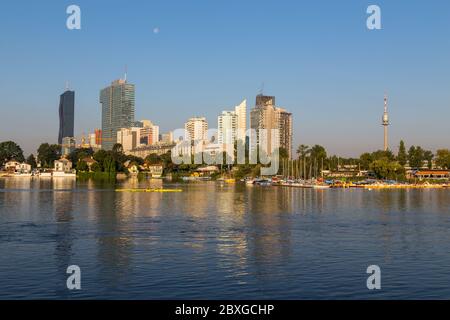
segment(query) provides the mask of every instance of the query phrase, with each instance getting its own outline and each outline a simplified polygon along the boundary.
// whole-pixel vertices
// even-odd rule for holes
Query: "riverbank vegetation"
[[[397,152],[379,150],[372,152],[365,152],[357,158],[347,158],[336,155],[328,155],[327,150],[321,145],[308,146],[303,144],[299,145],[292,159],[288,159],[288,152],[281,148],[279,152],[280,159],[278,175],[303,179],[332,176],[339,177],[340,174],[347,173],[346,180],[357,180],[361,178],[360,173],[364,172],[371,177],[379,179],[406,180],[406,170],[438,168],[444,170],[450,170],[450,149],[437,149],[436,154],[419,146],[411,146],[407,148],[404,141],[400,141]],[[173,164],[170,152],[162,155],[150,154],[145,159],[125,154],[120,144],[115,144],[111,151],[100,150],[96,151],[90,148],[78,148],[72,151],[67,157],[72,163],[77,172],[79,177],[109,178],[119,173],[129,174],[130,172],[137,173],[141,171],[147,171],[153,166],[162,166],[164,175],[171,175],[175,179],[192,175],[206,165],[192,164]],[[53,168],[54,161],[61,157],[61,146],[55,144],[43,143],[39,146],[36,157],[32,154],[25,159],[21,147],[13,141],[0,142],[0,167],[9,161],[25,162],[36,168],[39,164],[41,168]],[[261,164],[248,164],[248,148],[246,148],[246,164],[218,164],[216,171],[210,172],[209,176],[213,179],[225,176],[240,179],[247,177],[256,177],[260,175]],[[354,177],[351,176],[351,171],[355,173]],[[228,156],[224,153],[224,159]]]

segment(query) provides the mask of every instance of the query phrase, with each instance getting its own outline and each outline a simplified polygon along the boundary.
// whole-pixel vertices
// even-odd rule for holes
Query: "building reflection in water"
[[[0,189],[8,190],[8,192],[0,192],[0,203],[4,204],[3,210],[7,210],[11,214],[25,218],[28,212],[33,211],[34,205],[35,207],[36,194],[29,192],[33,185],[33,181],[31,178],[19,177],[14,178],[0,178]],[[9,192],[9,190],[13,190],[15,192]]]
[[[120,286],[122,282],[126,282],[127,274],[130,271],[132,262],[131,259],[133,248],[133,209],[136,208],[132,193],[117,193],[112,190],[102,192],[98,197],[94,198],[95,207],[97,208],[96,213],[97,230],[96,228],[97,248],[98,252],[97,255],[99,270],[97,275],[100,280],[101,284],[107,288],[116,289]]]
[[[216,249],[219,257],[218,266],[221,270],[225,270],[230,273],[229,279],[237,282],[237,284],[246,284],[244,279],[248,273],[248,242],[246,231],[246,212],[247,198],[245,193],[241,190],[243,186],[219,186],[214,195],[215,205],[215,211],[217,214],[217,228],[218,232]]]
[[[74,218],[73,216],[74,204],[77,200],[74,195],[75,187],[75,179],[70,179],[60,178],[51,180],[51,185],[53,190],[52,194],[52,203],[55,225],[55,245],[54,254],[59,285],[55,295],[65,297],[69,296],[69,292],[66,287],[67,273],[66,275],[67,267],[73,264],[78,264],[74,261],[72,261],[73,255],[73,246],[76,239],[76,235],[72,225]],[[45,183],[50,185],[50,181]]]
[[[212,213],[211,209],[214,205],[215,200],[215,196],[214,191],[216,187],[221,188],[220,186],[217,186],[213,183],[209,183],[209,188],[210,192],[205,192],[204,187],[199,186],[195,184],[188,184],[185,191],[183,195],[182,201],[178,203],[178,209],[186,214],[193,219],[197,219],[206,218],[208,214]]]
[[[273,271],[274,261],[281,263],[286,263],[289,259],[292,252],[291,225],[291,216],[295,213],[293,208],[293,195],[292,191],[281,188],[267,188],[255,186],[249,186],[247,191],[248,197],[248,230],[247,234],[250,253],[252,256],[254,267],[258,270],[257,274],[265,277],[269,276]]]

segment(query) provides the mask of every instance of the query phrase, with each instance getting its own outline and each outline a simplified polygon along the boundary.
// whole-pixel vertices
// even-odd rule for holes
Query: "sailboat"
[[[322,166],[321,173],[322,177],[320,179],[315,181],[315,183],[311,186],[315,189],[329,189],[330,187],[331,186],[323,182],[323,171],[324,167],[323,162],[323,157],[322,160]],[[316,164],[316,170],[318,166]],[[317,171],[316,174],[317,176]]]

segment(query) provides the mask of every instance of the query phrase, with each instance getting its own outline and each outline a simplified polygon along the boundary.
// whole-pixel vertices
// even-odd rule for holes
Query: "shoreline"
[[[242,182],[228,183],[218,180],[210,180],[209,182],[213,182],[217,184],[242,185],[245,185],[249,187],[281,187],[301,189],[312,189],[316,190],[337,189],[353,189],[376,190],[397,190],[401,189],[405,190],[414,189],[426,190],[435,189],[446,189],[450,190],[450,185],[448,182],[438,183],[429,183],[429,182],[410,184],[384,184],[380,183],[370,184],[355,184],[351,183],[345,184],[328,185],[327,188],[315,188],[311,185],[293,185],[276,183],[272,183],[268,185],[259,185],[247,184]],[[44,179],[45,181],[49,181],[55,179],[59,181],[67,179],[74,180],[104,180],[106,176],[102,175],[96,177],[94,176],[81,177],[65,176],[56,176],[52,177],[42,176],[15,175],[7,174],[0,174],[0,179],[12,179],[25,180],[23,179],[37,180]],[[198,180],[193,181],[178,181],[185,185],[202,183],[207,181]],[[128,177],[116,177],[117,180],[125,180],[132,179],[133,175]],[[164,180],[164,178],[157,178],[157,180]]]

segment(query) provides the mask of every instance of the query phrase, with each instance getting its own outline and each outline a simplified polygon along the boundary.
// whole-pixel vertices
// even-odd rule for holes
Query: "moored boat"
[[[312,185],[312,188],[317,189],[329,189],[330,187],[329,185],[323,184],[316,184]]]

